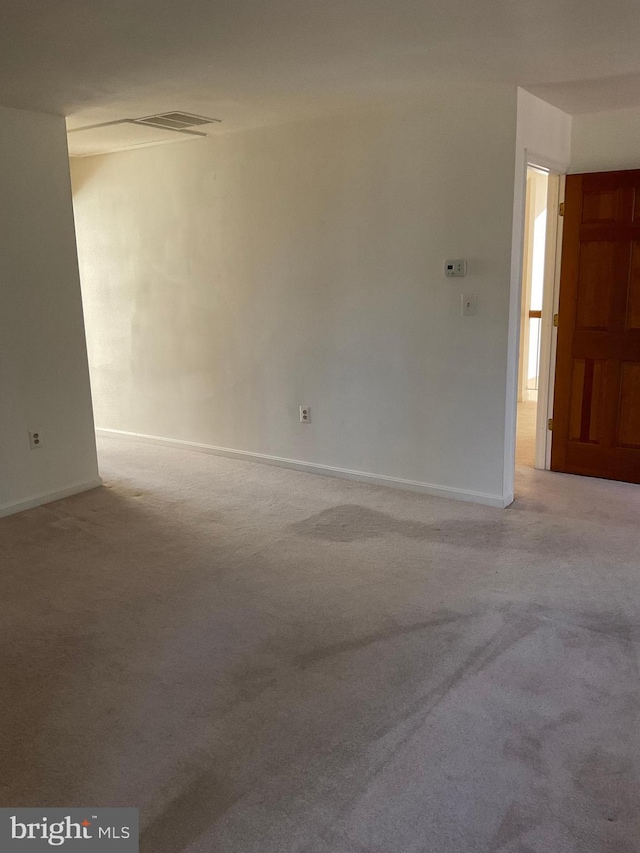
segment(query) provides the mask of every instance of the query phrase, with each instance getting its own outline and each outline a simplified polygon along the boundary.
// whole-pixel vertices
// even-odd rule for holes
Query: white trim
[[[554,259],[553,284],[553,300],[552,313],[556,314],[559,310],[559,299],[564,218],[557,217],[556,239]],[[553,328],[550,342],[548,376],[547,415],[548,419],[553,417],[553,410],[555,386],[557,343],[557,329]],[[552,433],[546,430],[546,441],[544,466],[546,470],[551,470]],[[558,203],[564,202],[565,196],[566,175],[559,175],[559,186]]]
[[[503,495],[513,495],[515,491],[515,466],[519,368],[521,311],[522,295],[522,277],[524,250],[524,235],[527,165],[527,150],[516,145],[514,184],[514,201],[512,225],[511,266],[510,276],[505,403],[503,473]]]
[[[521,279],[521,286],[519,344],[518,387],[518,402],[525,401],[528,381],[528,358],[530,338],[530,324],[528,318],[531,294],[534,238],[535,204],[536,199],[535,182],[529,180],[529,168],[527,168],[525,179],[525,206],[523,236],[523,267]],[[539,170],[535,169],[536,174],[542,174]]]
[[[507,375],[505,415],[503,490],[505,495],[514,495],[519,358],[524,242],[524,231],[527,167],[532,166],[560,175],[560,200],[564,196],[564,176],[568,171],[568,164],[557,162],[526,147],[516,147],[514,194],[509,319],[508,326]],[[556,281],[554,299],[557,300],[557,276],[562,227],[559,222],[556,248]],[[555,335],[551,335],[552,350],[549,362],[551,371],[555,370]],[[545,465],[550,467],[550,441],[547,441]],[[549,400],[553,398],[553,373],[549,382]],[[554,301],[554,314],[558,310]]]
[[[92,480],[72,485],[62,489],[40,494],[13,504],[7,504],[0,506],[0,518],[4,517],[29,509],[33,508],[80,493],[86,491],[102,486],[102,479],[98,477]]]
[[[503,508],[509,505],[513,500],[512,494],[505,500],[502,496],[483,493],[364,472],[258,453],[163,437],[111,429],[98,428],[95,433],[101,437],[131,440],[139,442],[170,447],[179,449],[283,467],[304,472],[363,482],[418,492],[433,496]]]
[[[536,411],[535,456],[535,468],[543,470],[549,469],[551,435],[547,426],[548,419],[552,416],[550,412],[550,387],[552,399],[555,368],[555,344],[556,330],[553,325],[553,315],[556,311],[556,270],[558,263],[558,231],[561,225],[558,209],[561,191],[561,176],[550,172],[547,197],[547,227],[545,237],[545,254],[541,334],[540,345],[538,403]]]

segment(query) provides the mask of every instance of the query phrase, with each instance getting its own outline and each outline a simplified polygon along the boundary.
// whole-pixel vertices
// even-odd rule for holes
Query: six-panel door
[[[640,483],[640,170],[567,176],[563,236],[551,468],[558,471]]]

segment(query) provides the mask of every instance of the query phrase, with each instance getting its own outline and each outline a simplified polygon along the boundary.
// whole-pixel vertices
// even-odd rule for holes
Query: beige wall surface
[[[502,498],[516,107],[516,91],[502,86],[442,86],[417,104],[220,136],[213,139],[71,161],[81,275],[97,426],[248,451],[419,482],[482,497]],[[468,277],[446,279],[442,269],[447,258],[467,258]],[[478,316],[461,317],[462,293],[478,294]],[[312,424],[299,424],[298,405],[312,406]]]
[[[626,170],[640,168],[640,108],[601,112],[575,116],[573,120],[573,128],[571,154],[571,173]]]
[[[529,162],[563,173],[568,169],[570,161],[573,117],[522,89],[518,89],[518,116],[517,143],[518,153],[526,149]]]
[[[88,371],[74,233],[64,119],[36,113],[0,108],[0,515],[100,482],[98,478]],[[35,451],[30,448],[28,430],[40,429],[43,445]]]

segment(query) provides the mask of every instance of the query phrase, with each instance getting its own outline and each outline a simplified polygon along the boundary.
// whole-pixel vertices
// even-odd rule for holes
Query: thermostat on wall
[[[462,259],[455,259],[445,261],[445,276],[450,277],[462,277],[466,276],[467,266],[466,260]]]

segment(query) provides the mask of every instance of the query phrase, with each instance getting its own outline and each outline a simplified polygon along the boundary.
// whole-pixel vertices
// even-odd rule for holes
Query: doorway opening
[[[550,465],[551,435],[548,429],[548,420],[551,416],[553,389],[553,367],[555,355],[554,315],[557,311],[556,262],[556,243],[558,236],[558,206],[560,191],[560,176],[540,166],[529,164],[527,169],[524,234],[518,377],[516,447],[516,465],[532,468],[548,469]]]

